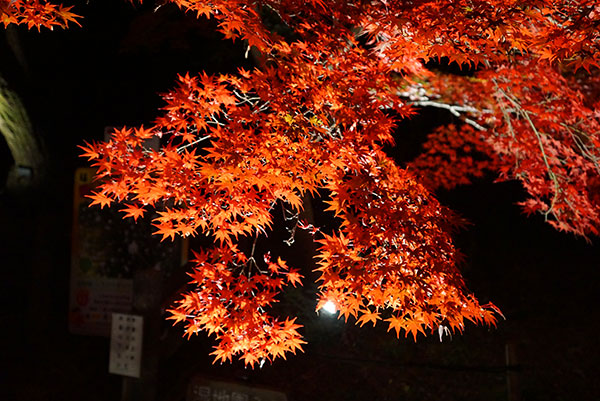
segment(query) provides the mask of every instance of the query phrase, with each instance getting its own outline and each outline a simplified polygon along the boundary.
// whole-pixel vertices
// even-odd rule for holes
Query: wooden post
[[[160,332],[161,316],[160,312],[162,296],[163,272],[155,269],[146,269],[135,272],[133,287],[133,313],[144,317],[144,329],[140,378],[123,377],[122,401],[154,401],[157,395],[160,348]]]
[[[507,389],[508,401],[520,401],[521,399],[519,386],[518,367],[517,348],[516,344],[511,343],[507,343],[505,349],[506,360],[507,376]]]

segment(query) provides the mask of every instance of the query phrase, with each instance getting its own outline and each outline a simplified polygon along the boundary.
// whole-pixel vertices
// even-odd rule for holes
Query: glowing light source
[[[337,312],[337,308],[335,304],[331,301],[328,301],[320,308],[329,314],[334,314]]]

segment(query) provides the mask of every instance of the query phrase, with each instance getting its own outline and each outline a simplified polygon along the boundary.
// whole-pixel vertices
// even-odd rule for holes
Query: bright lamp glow
[[[322,307],[321,309],[330,314],[335,314],[337,311],[336,305],[331,301],[327,301]]]

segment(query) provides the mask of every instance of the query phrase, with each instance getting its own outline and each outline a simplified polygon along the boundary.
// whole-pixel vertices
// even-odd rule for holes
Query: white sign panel
[[[110,347],[109,370],[110,373],[139,378],[140,374],[142,350],[143,338],[143,317],[134,315],[114,313],[112,315],[111,338]]]

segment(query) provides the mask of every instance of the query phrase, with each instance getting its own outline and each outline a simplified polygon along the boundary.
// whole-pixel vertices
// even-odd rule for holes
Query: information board
[[[96,206],[89,207],[91,200],[85,196],[90,194],[94,187],[93,179],[95,170],[91,168],[78,168],[75,174],[74,188],[69,320],[69,330],[75,334],[109,336],[111,329],[111,313],[128,313],[132,311],[133,297],[133,274],[138,269],[152,269],[164,272],[166,276],[184,262],[184,248],[179,240],[160,242],[160,237],[151,235],[156,230],[151,223],[155,215],[150,211],[136,222],[131,219],[123,219],[122,205],[101,208]]]
[[[284,393],[272,390],[247,385],[234,382],[222,381],[209,379],[202,376],[195,376],[189,383],[186,401],[287,401],[287,397]]]

